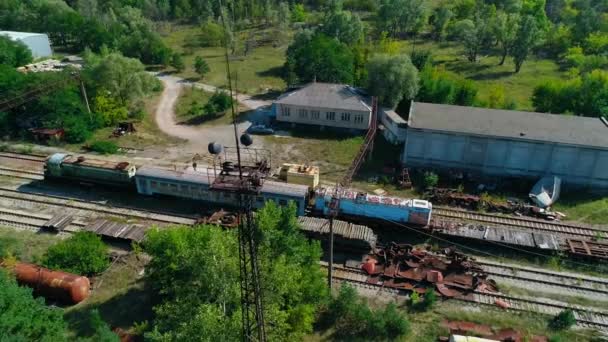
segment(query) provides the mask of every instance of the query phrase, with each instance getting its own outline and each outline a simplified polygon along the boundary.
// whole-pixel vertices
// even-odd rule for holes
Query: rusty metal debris
[[[482,196],[467,194],[456,189],[442,188],[431,188],[426,191],[424,195],[425,199],[437,205],[448,205],[473,210],[485,210],[490,212],[494,212],[508,214],[521,215],[551,220],[555,220],[563,217],[563,213],[555,212],[532,205],[516,200],[508,200],[505,202],[499,202],[485,198]]]
[[[197,220],[196,224],[206,224],[217,225],[227,229],[232,229],[237,227],[239,223],[239,217],[237,213],[229,211],[219,210],[221,211],[214,212],[211,216],[200,218],[202,219]]]
[[[438,253],[431,252],[427,249],[415,248],[411,245],[391,243],[387,246],[378,248],[364,258],[361,269],[369,275],[367,282],[393,288],[413,291],[423,294],[430,288],[434,289],[444,297],[459,297],[473,291],[497,292],[497,287],[494,281],[487,279],[487,275],[479,265],[472,259],[450,248],[445,249]]]

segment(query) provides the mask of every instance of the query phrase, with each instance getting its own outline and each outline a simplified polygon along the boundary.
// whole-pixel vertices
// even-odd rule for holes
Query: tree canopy
[[[33,60],[31,52],[27,46],[21,42],[17,41],[13,41],[9,38],[5,36],[0,36],[0,64],[16,67],[22,66],[29,63]]]
[[[392,56],[383,54],[374,56],[369,60],[367,68],[368,78],[367,88],[372,95],[378,96],[381,104],[388,107],[393,108],[402,100],[410,100],[414,99],[418,91],[418,71],[411,62],[408,56],[404,55]]]
[[[298,82],[310,82],[314,80],[323,82],[352,84],[354,79],[354,57],[352,52],[347,45],[340,42],[321,33],[313,33],[309,31],[302,31],[297,34],[293,42],[289,47],[286,54],[285,71],[288,84],[294,84]]]
[[[42,263],[45,267],[56,270],[61,270],[80,275],[92,275],[104,271],[109,265],[108,247],[102,242],[100,237],[90,232],[77,232],[72,236],[50,247],[42,258]]]
[[[161,302],[154,309],[156,314],[152,331],[145,335],[152,340],[184,340],[235,341],[240,339],[240,304],[238,245],[236,231],[225,231],[213,226],[202,226],[195,228],[178,228],[149,231],[143,248],[152,258],[147,269],[148,282],[159,295]],[[256,222],[260,230],[258,255],[261,269],[266,324],[273,329],[266,328],[270,340],[295,340],[312,331],[312,327],[318,307],[327,297],[323,276],[318,266],[321,253],[319,244],[310,242],[301,235],[296,221],[295,206],[284,208],[269,203],[256,214]]]
[[[63,317],[63,313],[61,309],[46,306],[43,298],[34,298],[32,295],[32,289],[25,287],[20,287],[12,276],[8,274],[3,270],[0,270],[0,340],[5,341],[46,341],[50,342],[61,341],[67,341],[67,325]]]

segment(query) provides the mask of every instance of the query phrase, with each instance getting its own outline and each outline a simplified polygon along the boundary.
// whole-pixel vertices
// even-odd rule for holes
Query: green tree
[[[178,73],[183,71],[185,68],[185,64],[181,55],[182,54],[176,53],[174,53],[171,60],[171,65]]]
[[[503,65],[510,52],[511,48],[515,42],[516,34],[518,30],[519,16],[516,14],[510,14],[503,12],[499,12],[493,22],[492,29],[495,38],[501,50],[501,59],[498,65]]]
[[[89,327],[93,334],[92,336],[85,338],[79,338],[78,340],[81,342],[120,342],[120,337],[111,330],[109,325],[102,319],[97,309],[92,309],[89,314]]]
[[[322,27],[322,31],[329,37],[334,37],[344,44],[351,45],[355,44],[361,40],[363,36],[363,25],[358,15],[352,13],[348,11],[343,11],[340,2],[338,2],[339,5],[335,6],[324,18]]]
[[[291,12],[291,21],[294,22],[305,22],[307,17],[307,14],[303,4],[295,4],[292,9]]]
[[[368,81],[367,88],[371,94],[378,97],[381,104],[388,107],[393,108],[402,100],[412,100],[416,96],[418,89],[418,72],[417,70],[406,55],[395,56],[383,55],[375,55],[368,63]]]
[[[534,47],[538,45],[541,33],[537,25],[538,25],[534,17],[530,16],[526,16],[521,19],[514,42],[511,48],[511,52],[515,65],[515,72],[517,73],[520,71],[523,64]]]
[[[447,28],[454,15],[452,11],[448,7],[444,6],[440,6],[435,9],[431,18],[432,32],[434,39],[438,41],[441,41],[445,39]]]
[[[425,0],[381,0],[377,14],[376,25],[378,32],[386,31],[393,37],[400,33],[415,33],[419,31],[426,21],[428,9],[427,4]]]
[[[576,319],[574,313],[571,309],[565,309],[559,313],[550,321],[549,325],[552,329],[557,330],[566,330],[576,324]]]
[[[13,41],[9,38],[5,36],[0,35],[0,64],[16,67],[22,66],[29,63],[33,60],[31,52],[28,47],[21,42],[17,41]]]
[[[323,82],[341,83],[352,84],[354,77],[354,57],[352,52],[346,45],[326,36],[321,33],[312,34],[311,32],[305,31],[297,33],[294,41],[289,47],[286,54],[286,60],[285,67],[287,84],[293,84],[297,82],[309,82],[315,80]]]
[[[86,82],[94,88],[96,93],[105,91],[125,105],[136,99],[144,96],[150,93],[157,88],[159,81],[153,76],[146,72],[144,66],[139,60],[122,56],[120,53],[111,53],[103,55],[98,55],[88,52],[85,56],[86,66],[84,72]]]
[[[457,22],[455,28],[456,34],[461,43],[463,44],[467,58],[471,62],[476,62],[479,53],[484,48],[487,41],[488,28],[488,21],[480,15],[476,15],[475,20],[467,19]]]
[[[156,314],[152,331],[145,336],[152,340],[187,340],[200,339],[202,335],[208,340],[231,341],[240,339],[241,307],[239,281],[239,265],[237,236],[235,231],[224,231],[217,227],[205,226],[198,229],[179,228],[148,231],[143,250],[152,257],[146,272],[149,283],[159,296],[160,302],[154,309]],[[270,328],[266,329],[269,340],[297,340],[312,330],[312,324],[319,306],[327,296],[324,279],[318,264],[321,254],[320,244],[308,241],[299,230],[293,205],[283,208],[269,203],[256,214],[256,224],[260,229],[258,255],[263,282],[262,287],[266,322]]]
[[[224,41],[224,30],[222,26],[212,21],[207,21],[201,25],[200,46],[203,47],[215,47],[222,46]]]
[[[39,298],[35,299],[32,295],[32,289],[25,287],[20,287],[12,276],[8,275],[5,271],[0,270],[0,340],[7,341],[41,341],[46,342],[67,341],[67,325],[63,318],[63,313],[61,309],[46,306],[43,298]]]
[[[97,235],[89,232],[77,232],[72,236],[50,247],[44,255],[42,259],[42,264],[47,268],[69,272],[82,275],[91,275],[99,273],[105,270],[109,265],[108,248]]]
[[[98,94],[95,98],[93,102],[93,106],[92,110],[103,118],[104,124],[106,126],[112,126],[128,118],[128,109],[117,100],[116,99],[102,94]]]
[[[447,104],[453,104],[465,106],[471,106],[476,103],[478,90],[474,83],[455,74],[446,71],[440,68],[427,64],[422,70],[420,74],[420,80],[417,100],[423,102]]]
[[[195,59],[194,68],[197,73],[202,79],[210,70],[210,68],[208,64],[202,57],[196,55]]]

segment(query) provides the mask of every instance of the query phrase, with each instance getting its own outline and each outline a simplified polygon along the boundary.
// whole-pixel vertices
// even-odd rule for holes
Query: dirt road
[[[198,152],[205,151],[209,142],[218,142],[226,146],[235,146],[233,125],[209,126],[193,126],[182,124],[178,124],[175,119],[175,114],[174,107],[183,86],[193,86],[213,93],[217,88],[209,85],[187,82],[180,78],[166,75],[159,75],[158,78],[163,82],[165,87],[156,112],[156,122],[161,131],[169,135],[189,141],[185,146],[180,146],[187,152]],[[236,97],[240,103],[254,110],[264,106],[270,105],[270,101],[263,101],[251,99],[250,95],[238,94]],[[243,132],[251,125],[250,118],[238,124],[237,128],[239,135]],[[262,139],[255,139],[254,146],[259,147],[262,143]]]

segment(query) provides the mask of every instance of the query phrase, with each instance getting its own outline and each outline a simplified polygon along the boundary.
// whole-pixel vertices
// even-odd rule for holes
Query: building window
[[[283,116],[288,117],[290,116],[291,112],[289,107],[284,107],[283,106],[282,111]]]
[[[299,118],[302,119],[307,119],[308,117],[308,110],[304,109],[299,109],[298,114]]]
[[[349,113],[341,113],[341,120],[344,121],[350,121],[351,114]]]
[[[318,120],[320,117],[320,111],[316,110],[311,110],[311,119],[316,120]]]
[[[363,123],[363,115],[359,114],[358,114],[354,116],[354,123],[357,124]]]
[[[335,120],[335,114],[337,113],[333,112],[326,112],[326,120],[333,121]]]

